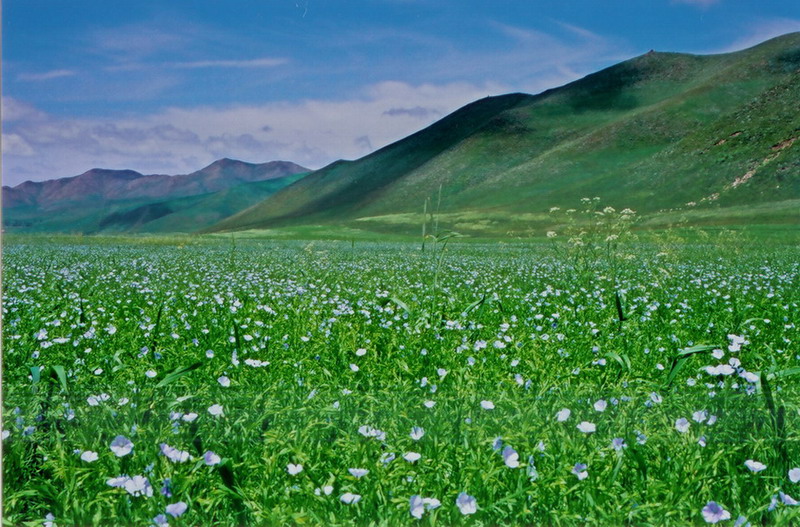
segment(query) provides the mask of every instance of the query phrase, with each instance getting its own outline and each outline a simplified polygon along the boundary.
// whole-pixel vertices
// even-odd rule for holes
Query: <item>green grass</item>
[[[170,525],[415,524],[409,506],[412,495],[439,499],[441,506],[422,515],[424,525],[704,525],[702,510],[710,500],[722,505],[735,521],[741,514],[754,524],[791,525],[800,521],[800,508],[783,504],[779,492],[800,499],[800,484],[789,481],[788,470],[800,466],[800,399],[797,310],[800,299],[800,272],[794,248],[712,228],[656,233],[596,253],[564,242],[452,240],[426,243],[369,239],[369,231],[333,230],[353,241],[276,239],[258,231],[239,236],[65,237],[18,236],[4,239],[3,360],[3,517],[8,524],[40,524],[50,512],[59,525],[148,524],[170,504],[183,501],[189,509]],[[120,475],[147,477],[154,495],[136,497],[106,482]],[[704,369],[738,358],[738,374],[714,377]],[[109,445],[120,434],[134,443],[132,453],[118,458]],[[478,512],[464,516],[455,503],[460,492],[475,497]],[[172,462],[160,451],[162,442],[189,454],[191,461]],[[519,468],[506,465],[497,440],[519,453]],[[384,438],[364,437],[362,425],[383,430]],[[763,472],[753,473],[744,464],[751,459],[767,465]],[[729,351],[732,334],[747,340],[739,351]],[[596,432],[583,434],[576,426],[584,420],[596,424]],[[587,464],[588,477],[581,480],[572,472],[577,463]],[[346,505],[340,498],[348,492],[362,496],[358,504]],[[202,456],[211,450],[223,463],[209,467]],[[326,234],[316,229],[284,231],[284,235]],[[355,467],[370,470],[359,480],[348,471]],[[414,464],[402,458],[407,451],[422,454]],[[685,434],[675,428],[682,417],[691,423]],[[409,436],[413,426],[425,429],[419,441]],[[303,464],[302,473],[289,475],[288,464]],[[555,418],[564,407],[572,412],[565,422]],[[96,462],[81,460],[84,452],[97,452]],[[209,407],[221,404],[224,415],[212,416]],[[169,478],[171,497],[158,492]],[[616,437],[626,444],[618,451],[611,444]]]

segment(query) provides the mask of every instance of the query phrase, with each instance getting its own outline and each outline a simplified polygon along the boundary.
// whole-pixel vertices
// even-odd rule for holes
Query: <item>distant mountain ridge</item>
[[[294,163],[283,161],[275,161],[258,164],[223,158],[193,173],[173,176],[165,175],[147,175],[131,170],[92,169],[77,176],[34,182],[28,181],[14,187],[3,186],[3,207],[11,209],[21,206],[37,206],[44,210],[91,198],[102,200],[161,199],[181,197],[216,192],[240,184],[279,178],[309,170]]]
[[[145,175],[132,170],[93,169],[76,176],[37,182],[28,181],[14,187],[3,186],[2,190],[3,220],[4,226],[12,230],[52,232],[100,232],[105,230],[128,231],[148,230],[147,224],[160,219],[158,231],[190,231],[215,222],[254,203],[254,199],[263,199],[273,192],[295,181],[310,170],[291,162],[275,161],[258,164],[223,158],[191,174],[175,175]],[[203,202],[220,207],[223,212],[196,208]],[[250,193],[230,193],[230,189],[249,185]],[[177,219],[176,213],[180,213],[182,219],[171,224],[169,220]],[[190,210],[196,216],[194,221],[186,216]]]
[[[704,56],[652,51],[538,95],[516,94],[489,97],[473,102],[420,131],[358,160],[334,162],[208,230],[220,231],[330,225],[384,232],[419,233],[425,200],[441,198],[439,226],[477,235],[542,234],[552,220],[546,212],[550,207],[574,208],[582,197],[600,196],[605,204],[641,211],[650,221],[665,224],[678,219],[676,210],[694,224],[766,223],[800,224],[800,33],[792,33],[739,52]]]

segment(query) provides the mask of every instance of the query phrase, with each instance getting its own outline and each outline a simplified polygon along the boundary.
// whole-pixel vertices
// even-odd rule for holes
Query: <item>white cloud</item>
[[[42,81],[66,77],[77,75],[75,71],[64,69],[58,69],[39,73],[21,73],[17,75],[17,79],[23,81]]]
[[[236,68],[250,68],[273,67],[283,65],[289,62],[286,58],[270,58],[266,57],[257,59],[243,60],[210,60],[183,62],[174,63],[174,67],[187,68],[206,68],[213,67]]]
[[[415,86],[400,82],[388,81],[369,86],[350,100],[310,100],[224,107],[171,108],[149,115],[111,120],[79,119],[63,119],[44,114],[13,99],[4,98],[4,107],[12,108],[12,116],[18,119],[6,122],[7,134],[13,138],[14,149],[3,149],[4,185],[15,185],[27,179],[39,180],[75,175],[94,167],[132,169],[145,173],[186,173],[196,170],[221,157],[229,157],[258,162],[281,159],[292,161],[311,168],[318,168],[339,158],[358,158],[421,129],[439,118],[476,99],[509,91],[507,87],[495,84],[450,83],[441,85],[425,84]]]

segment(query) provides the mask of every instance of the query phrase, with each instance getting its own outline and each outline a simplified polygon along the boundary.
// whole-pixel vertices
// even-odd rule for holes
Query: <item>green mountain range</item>
[[[265,199],[270,195],[301,178],[309,170],[293,163],[280,161],[257,164],[228,159],[221,159],[194,173],[174,176],[160,175],[145,175],[129,170],[92,169],[78,176],[38,182],[26,182],[14,187],[3,187],[3,225],[7,230],[17,232],[67,232],[88,233],[111,232],[192,232],[211,225]]]
[[[678,222],[700,225],[755,224],[800,224],[800,34],[795,32],[736,53],[702,56],[652,51],[539,95],[513,94],[479,100],[462,108],[421,131],[355,161],[339,161],[316,171],[207,230],[219,231],[325,225],[383,232],[419,233],[425,201],[438,208],[440,225],[467,234],[544,233],[550,207],[574,207],[582,197],[600,196],[604,204],[635,209],[643,217],[643,225],[656,227]]]

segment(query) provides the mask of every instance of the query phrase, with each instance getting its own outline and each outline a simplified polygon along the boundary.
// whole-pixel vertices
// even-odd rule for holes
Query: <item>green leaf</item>
[[[64,367],[60,365],[52,366],[54,372],[58,379],[64,391],[64,392],[68,392],[66,375]]]
[[[482,306],[486,300],[486,296],[484,293],[480,299],[474,302],[467,307],[463,312],[464,314],[468,314],[469,313],[473,310]]]
[[[41,367],[37,366],[34,366],[30,368],[30,369],[32,377],[32,384],[35,385],[39,383],[40,382],[41,374]]]
[[[170,373],[165,376],[165,378],[156,385],[156,388],[161,388],[170,384],[174,382],[183,377],[192,371],[199,368],[202,364],[202,362],[197,362],[191,365],[179,367],[174,370]]]

